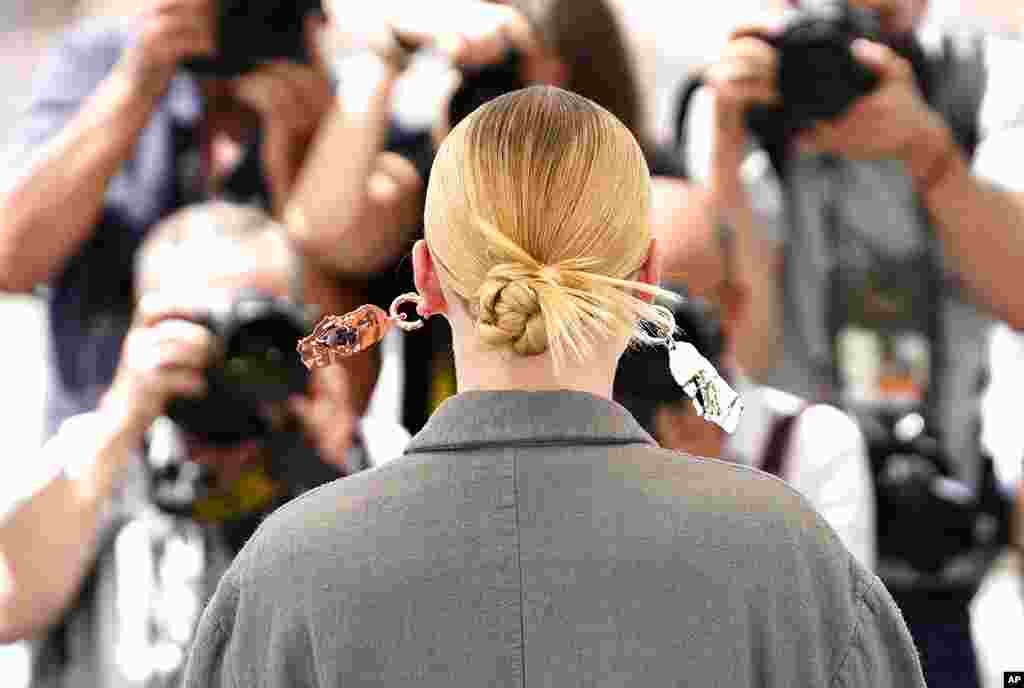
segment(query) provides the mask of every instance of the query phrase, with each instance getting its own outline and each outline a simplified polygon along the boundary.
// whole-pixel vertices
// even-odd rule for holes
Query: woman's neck
[[[618,356],[599,355],[592,357],[584,366],[571,359],[561,366],[557,375],[551,352],[534,356],[524,357],[509,351],[487,351],[475,346],[460,346],[458,342],[454,345],[458,392],[503,390],[546,391],[567,390],[589,393],[601,397],[611,399]]]

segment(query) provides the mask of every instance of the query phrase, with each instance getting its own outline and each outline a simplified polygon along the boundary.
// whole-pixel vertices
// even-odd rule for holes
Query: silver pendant
[[[715,423],[731,434],[735,431],[743,410],[743,404],[739,395],[721,376],[711,363],[699,353],[691,343],[672,341],[668,344],[670,370],[677,383],[692,400],[695,408],[700,417]]]

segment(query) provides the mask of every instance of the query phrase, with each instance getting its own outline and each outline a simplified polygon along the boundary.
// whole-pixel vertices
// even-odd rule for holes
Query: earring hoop
[[[409,320],[406,314],[398,311],[399,307],[407,303],[414,303],[418,305],[423,303],[423,299],[418,293],[406,293],[395,298],[389,309],[389,315],[394,324],[402,330],[408,332],[422,328],[424,324],[424,319]]]

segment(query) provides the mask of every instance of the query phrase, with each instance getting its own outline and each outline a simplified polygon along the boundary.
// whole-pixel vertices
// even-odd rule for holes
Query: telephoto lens
[[[190,434],[210,444],[229,446],[245,440],[263,438],[272,432],[266,409],[284,403],[291,395],[304,393],[308,387],[309,373],[295,353],[295,343],[310,327],[302,307],[288,300],[254,292],[242,295],[237,300],[211,310],[209,316],[199,322],[215,334],[220,354],[206,372],[208,391],[201,399],[175,399],[170,403],[167,415]]]

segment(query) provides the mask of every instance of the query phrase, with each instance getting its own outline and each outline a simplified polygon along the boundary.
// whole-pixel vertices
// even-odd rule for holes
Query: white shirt
[[[873,569],[876,562],[875,499],[865,441],[854,420],[837,408],[821,403],[806,407],[793,425],[782,466],[783,478],[806,498],[838,535],[847,547],[866,568]],[[765,460],[764,452],[775,424],[781,417],[797,412],[803,405],[802,399],[772,388],[757,386],[741,380],[736,386],[743,398],[745,409],[735,433],[730,436],[724,450],[724,458],[760,468]]]
[[[402,455],[411,438],[410,432],[394,418],[383,414],[379,414],[375,416],[367,415],[360,420],[360,431],[370,466],[374,467],[383,465]]]
[[[401,332],[394,327],[380,344],[382,361],[377,381],[371,397],[366,415],[360,420],[360,431],[371,467],[382,465],[402,454],[411,438],[410,433],[400,422],[403,400],[404,377],[402,364],[404,352]]]

